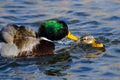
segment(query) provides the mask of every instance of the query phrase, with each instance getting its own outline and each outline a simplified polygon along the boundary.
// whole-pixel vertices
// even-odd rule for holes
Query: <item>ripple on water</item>
[[[27,19],[28,18],[35,18],[40,17],[40,18],[49,16],[45,14],[35,14],[33,15],[29,15],[21,16]]]
[[[83,5],[79,3],[76,3],[71,6],[75,7],[79,7],[83,6]]]
[[[18,78],[0,78],[0,80],[22,80],[24,79]]]
[[[25,6],[15,5],[6,5],[1,8],[25,8]]]
[[[90,16],[91,15],[85,12],[75,12],[74,15],[84,17]]]
[[[80,67],[79,69],[73,70],[71,71],[77,73],[81,73],[88,72],[93,70],[93,68],[87,67]]]
[[[89,21],[87,22],[81,23],[81,25],[92,25],[90,24],[95,25],[100,25],[102,23],[95,21]]]
[[[113,39],[115,40],[111,41],[111,44],[120,44],[120,40],[118,39]]]
[[[20,19],[14,16],[2,16],[1,18],[8,20],[13,20],[13,21],[17,20],[15,21],[19,20],[20,22],[20,20],[23,21],[24,21],[24,19]]]
[[[120,21],[120,17],[118,16],[112,16],[107,18],[103,19],[105,20],[112,21]]]

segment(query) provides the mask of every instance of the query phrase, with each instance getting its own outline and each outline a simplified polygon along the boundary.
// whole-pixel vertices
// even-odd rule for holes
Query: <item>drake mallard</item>
[[[53,41],[57,40],[61,40],[62,38],[66,38],[65,37],[70,39],[74,41],[77,41],[79,38],[71,33],[68,29],[68,28],[67,24],[63,21],[59,20],[49,20],[44,22],[40,25],[40,26],[37,33],[32,30],[31,28],[23,26],[18,26],[14,24],[9,24],[5,27],[2,30],[1,28],[0,35],[1,36],[0,39],[1,43],[0,44],[0,52],[1,56],[6,57],[37,57],[45,55],[53,55],[54,53],[55,46],[53,42]]]

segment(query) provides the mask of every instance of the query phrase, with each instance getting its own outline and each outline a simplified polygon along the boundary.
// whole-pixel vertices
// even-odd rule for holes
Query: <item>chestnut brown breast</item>
[[[53,42],[49,42],[45,40],[41,40],[39,44],[38,44],[33,47],[32,51],[28,51],[20,52],[18,56],[16,57],[37,57],[45,55],[53,55],[54,54],[55,46]]]

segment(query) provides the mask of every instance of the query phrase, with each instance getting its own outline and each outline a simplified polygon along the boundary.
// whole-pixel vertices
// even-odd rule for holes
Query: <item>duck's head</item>
[[[89,35],[86,35],[82,36],[80,40],[81,40],[81,43],[86,44],[91,44],[93,46],[91,47],[99,48],[103,48],[104,46],[105,45],[101,43],[96,41],[96,40],[93,36]]]
[[[71,33],[68,29],[68,28],[67,24],[63,21],[59,20],[49,20],[47,21],[46,21],[43,23],[41,25],[38,32],[38,36],[40,37],[44,37],[48,39],[53,41],[56,40],[60,40],[65,37],[66,37],[74,41],[77,41],[79,38]]]

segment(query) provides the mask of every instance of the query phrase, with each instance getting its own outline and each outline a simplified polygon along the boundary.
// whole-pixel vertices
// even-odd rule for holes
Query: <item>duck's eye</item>
[[[82,40],[87,40],[87,38],[83,38]]]

